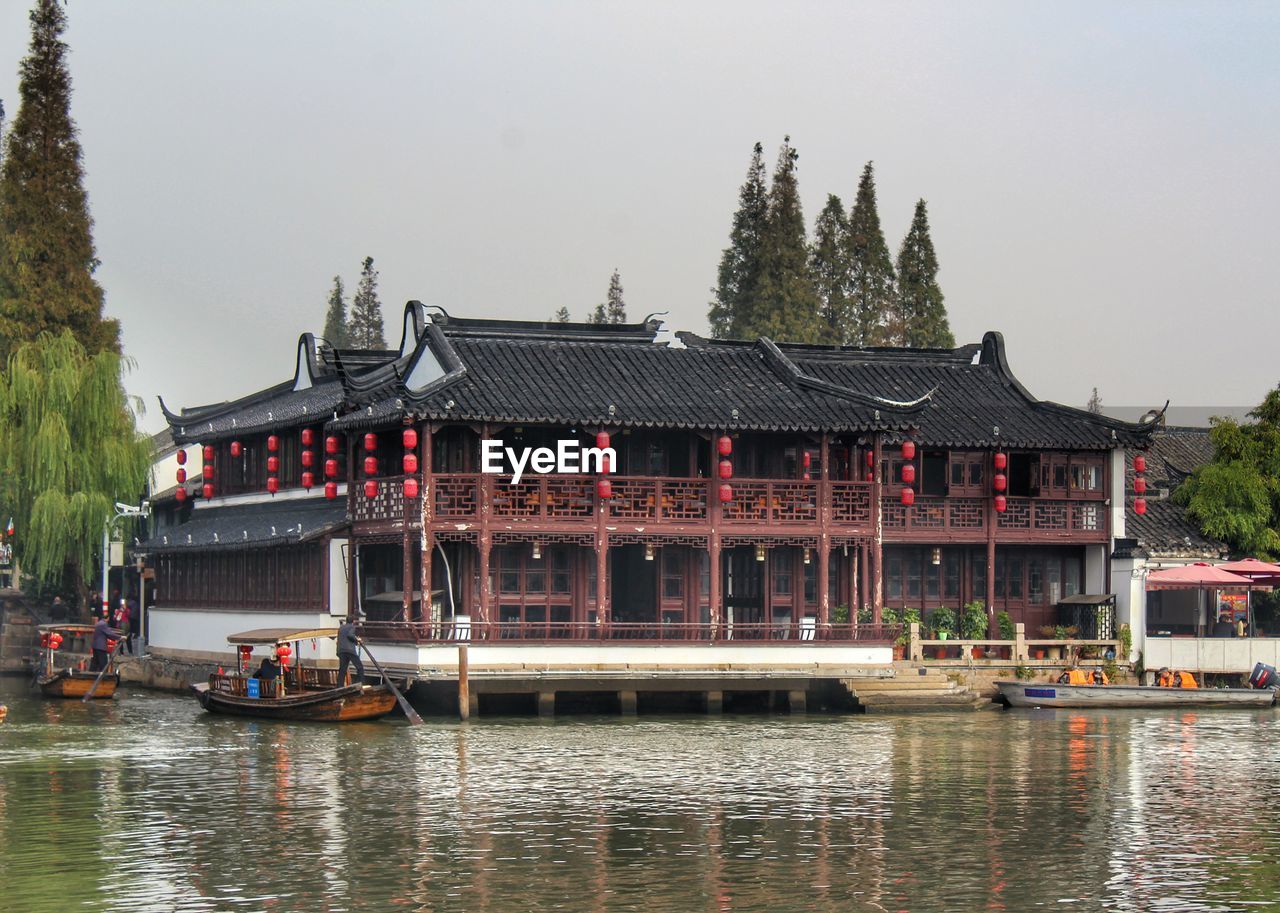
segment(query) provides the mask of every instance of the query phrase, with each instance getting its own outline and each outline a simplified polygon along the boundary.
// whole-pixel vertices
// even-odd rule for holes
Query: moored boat
[[[1127,708],[1132,707],[1266,707],[1274,703],[1275,693],[1269,689],[1239,688],[1176,688],[1122,685],[1062,684],[1050,682],[1010,681],[995,681],[1001,695],[1011,707]]]
[[[305,667],[300,662],[289,664],[288,658],[297,654],[297,645],[305,640],[335,637],[335,630],[260,629],[230,636],[227,642],[238,649],[238,669],[231,675],[220,671],[210,676],[208,681],[193,685],[192,690],[202,707],[208,712],[280,720],[338,722],[376,719],[389,713],[398,701],[388,681],[373,685],[357,681],[349,683],[337,681],[337,670]],[[279,673],[273,677],[261,678],[248,673],[249,659],[254,646],[268,646],[281,661]],[[291,642],[296,645],[291,649],[280,650]]]
[[[44,696],[68,699],[83,699],[92,691],[92,699],[110,699],[115,695],[120,679],[113,666],[115,642],[111,642],[106,671],[94,671],[77,666],[55,668],[54,659],[64,640],[88,639],[93,636],[94,626],[81,624],[52,624],[39,627],[41,642],[41,670],[35,681]]]

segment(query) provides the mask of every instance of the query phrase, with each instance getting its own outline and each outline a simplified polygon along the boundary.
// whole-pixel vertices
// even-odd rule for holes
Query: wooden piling
[[[458,645],[458,709],[460,720],[465,721],[469,719],[471,712],[471,701],[469,685],[468,646],[463,643]]]

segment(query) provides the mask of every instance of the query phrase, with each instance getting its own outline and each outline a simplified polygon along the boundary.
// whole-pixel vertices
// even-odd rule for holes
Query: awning
[[[270,645],[278,643],[304,640],[316,638],[334,638],[338,634],[335,628],[317,629],[271,628],[253,630],[228,636],[227,642],[232,645]]]
[[[1269,589],[1269,587],[1256,585],[1251,579],[1203,562],[1198,562],[1194,564],[1152,572],[1147,579],[1146,590],[1191,589],[1199,589],[1206,588],[1224,590],[1239,589]]]
[[[1280,578],[1280,565],[1273,564],[1254,558],[1247,558],[1216,565],[1219,569],[1251,578]]]
[[[1057,605],[1090,605],[1094,606],[1101,605],[1105,605],[1114,602],[1115,598],[1114,594],[1078,594],[1065,597],[1058,601]]]

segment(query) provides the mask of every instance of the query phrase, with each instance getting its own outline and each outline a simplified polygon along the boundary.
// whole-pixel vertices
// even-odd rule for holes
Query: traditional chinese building
[[[1012,375],[999,333],[953,350],[865,349],[707,340],[685,332],[668,337],[655,322],[618,326],[462,319],[409,303],[399,348],[383,352],[333,350],[302,337],[292,380],[237,401],[167,413],[174,437],[203,471],[174,491],[177,522],[145,545],[158,574],[151,640],[160,649],[196,651],[197,636],[216,649],[231,630],[365,614],[369,636],[427,645],[459,636],[511,644],[590,640],[600,645],[651,642],[888,645],[884,610],[962,605],[976,599],[1031,626],[1049,622],[1061,597],[1111,591],[1111,541],[1126,532],[1125,452],[1146,447],[1150,428],[1035,399]],[[563,442],[615,451],[612,472],[496,474],[482,472],[483,440],[518,453]]]

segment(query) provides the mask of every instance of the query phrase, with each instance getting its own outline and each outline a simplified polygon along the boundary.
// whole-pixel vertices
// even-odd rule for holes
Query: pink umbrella
[[[1251,579],[1203,562],[1199,562],[1190,565],[1175,567],[1153,572],[1148,575],[1146,588],[1150,590],[1211,588],[1218,589],[1247,589],[1255,584]]]
[[[1254,558],[1246,558],[1239,560],[1217,565],[1219,569],[1251,578],[1259,578],[1280,577],[1280,565],[1273,564]]]

